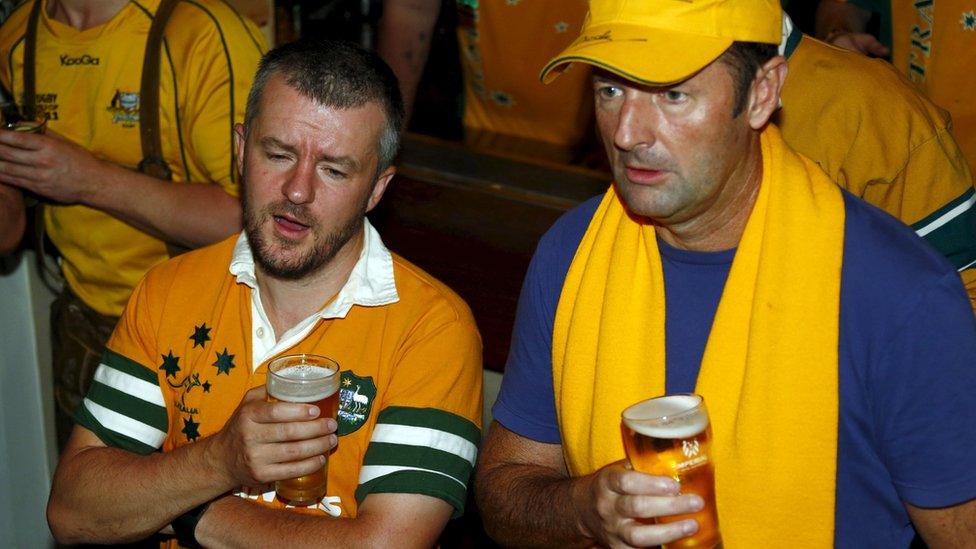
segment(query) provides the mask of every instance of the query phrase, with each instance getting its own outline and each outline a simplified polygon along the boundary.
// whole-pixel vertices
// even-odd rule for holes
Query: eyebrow
[[[337,165],[347,170],[359,170],[359,164],[354,158],[342,155],[336,156],[326,154],[318,155],[316,160],[319,162],[323,161]],[[272,136],[266,136],[260,139],[260,144],[266,149],[280,149],[294,154],[298,154],[297,148]]]

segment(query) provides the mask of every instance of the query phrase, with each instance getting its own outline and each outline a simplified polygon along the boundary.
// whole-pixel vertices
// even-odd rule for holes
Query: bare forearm
[[[411,112],[417,90],[429,53],[432,32],[438,15],[440,4],[439,0],[384,0],[383,16],[380,22],[377,47],[377,51],[393,70],[399,80],[405,108],[408,114]]]
[[[15,249],[22,238],[25,231],[26,221],[25,207],[21,191],[15,188],[0,184],[0,256],[9,253]]]
[[[267,547],[286,545],[291,548],[312,547],[337,547],[348,546],[368,548],[403,547],[430,547],[435,544],[439,533],[450,514],[449,506],[428,515],[424,510],[417,514],[417,507],[426,507],[427,503],[416,504],[409,499],[419,497],[397,493],[394,505],[383,505],[381,513],[370,513],[366,504],[355,518],[335,518],[303,514],[288,510],[267,508],[256,503],[234,496],[223,497],[211,505],[198,523],[195,535],[201,545],[210,548]]]
[[[581,494],[586,493],[589,477],[573,478],[560,477],[549,469],[532,465],[506,464],[481,471],[476,478],[476,495],[486,530],[499,544],[526,547],[588,547],[594,543],[584,535],[582,527],[583,521],[576,501],[582,501]]]
[[[197,247],[215,242],[241,230],[241,210],[239,201],[225,192],[217,184],[203,184],[177,183],[157,179],[104,161],[100,184],[92,186],[93,191],[82,200],[85,204],[109,214],[165,241],[191,247]]]
[[[841,32],[864,32],[871,15],[870,12],[858,6],[839,0],[822,0],[818,6],[815,18],[816,37],[823,39]]]
[[[142,456],[114,448],[92,447],[63,457],[55,476],[48,506],[48,520],[55,537],[63,543],[119,543],[142,539],[158,531],[182,513],[231,489],[222,471],[212,465],[207,455],[208,438],[168,453],[159,453]]]

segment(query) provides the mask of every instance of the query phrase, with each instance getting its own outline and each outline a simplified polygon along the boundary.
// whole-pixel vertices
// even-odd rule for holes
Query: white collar
[[[335,298],[324,308],[311,316],[324,319],[333,318],[344,318],[353,305],[368,306],[379,306],[398,302],[399,296],[395,284],[392,255],[383,243],[378,232],[365,218],[364,223],[364,244],[360,256],[352,270],[348,279]],[[258,292],[254,260],[246,234],[242,231],[236,243],[229,269],[230,273],[235,276],[238,283],[245,284]]]

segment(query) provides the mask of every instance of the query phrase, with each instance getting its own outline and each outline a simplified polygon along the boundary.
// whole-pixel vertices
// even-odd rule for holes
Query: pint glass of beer
[[[320,410],[320,417],[336,417],[339,403],[339,365],[334,361],[325,357],[307,354],[281,356],[273,360],[268,366],[267,387],[269,401],[277,401],[315,404]],[[326,495],[327,485],[328,457],[326,453],[326,461],[321,470],[294,479],[277,481],[275,487],[278,498],[289,504],[297,506],[307,506],[316,503]]]
[[[671,477],[680,483],[680,493],[699,495],[704,501],[704,508],[696,513],[659,517],[654,520],[660,524],[691,518],[698,522],[699,530],[696,534],[665,545],[665,549],[680,548],[713,548],[721,545],[714,491],[714,471],[710,452],[711,432],[709,420],[703,397],[693,394],[677,394],[641,401],[625,409],[622,415],[623,441],[628,459],[635,470],[654,475]]]

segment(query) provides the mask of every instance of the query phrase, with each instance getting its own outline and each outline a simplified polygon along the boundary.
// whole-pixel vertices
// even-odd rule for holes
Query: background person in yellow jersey
[[[970,53],[976,49],[976,6],[970,0],[950,0],[905,2],[885,0],[822,0],[818,8],[816,33],[830,43],[867,54],[878,55],[875,51],[860,46],[872,38],[866,31],[866,25],[872,13],[879,15],[879,38],[881,43],[890,49],[890,59],[895,68],[939,106],[948,110],[952,117],[952,131],[972,170],[976,168],[976,104],[972,99],[976,83],[976,61]]]
[[[152,270],[136,290],[112,338],[55,476],[48,514],[53,534],[63,542],[117,542],[145,537],[171,523],[184,546],[432,546],[453,511],[461,512],[480,434],[481,394],[480,341],[469,309],[451,290],[387,250],[364,215],[378,203],[392,177],[403,113],[395,76],[378,56],[349,43],[298,42],[275,49],[263,59],[249,101],[245,125],[237,128],[239,166],[243,175],[245,231],[239,236],[180,256]],[[265,382],[268,362],[279,355],[311,352],[336,359],[342,369],[338,418],[322,418],[314,406],[266,401]],[[301,512],[284,509],[266,483],[313,472],[329,450],[329,496]],[[109,483],[101,481],[106,471],[126,471]]]
[[[37,112],[48,120],[46,135],[0,132],[0,182],[47,198],[43,219],[49,236],[60,252],[66,287],[52,310],[59,440],[63,442],[70,430],[68,418],[85,394],[104,342],[138,280],[154,265],[168,258],[166,243],[194,247],[213,242],[239,230],[241,219],[233,157],[233,123],[241,121],[250,81],[265,46],[257,28],[221,0],[182,1],[176,6],[166,29],[160,68],[160,131],[163,157],[173,174],[173,181],[161,181],[134,170],[141,160],[139,106],[144,44],[159,0],[49,0],[44,3],[37,33]],[[0,81],[19,98],[23,97],[23,60],[27,19],[34,2],[26,2],[0,28]]]
[[[784,15],[784,36],[781,48],[788,60],[790,73],[782,92],[782,105],[773,118],[790,147],[816,162],[837,184],[902,221],[947,258],[960,272],[975,309],[976,305],[976,191],[966,160],[951,133],[950,117],[901,77],[889,63],[832,47],[799,32]]]
[[[787,69],[777,52],[782,22],[778,1],[746,0],[593,0],[582,36],[545,68],[544,79],[568,62],[593,63],[596,119],[616,178],[609,192],[570,211],[542,238],[526,276],[503,383],[476,477],[476,493],[488,532],[503,544],[632,547],[666,544],[697,531],[694,520],[649,525],[645,519],[697,510],[703,502],[668,478],[641,474],[624,465],[619,414],[630,404],[655,395],[696,391],[704,396],[710,410],[720,531],[726,547],[908,546],[916,528],[934,547],[964,544],[976,527],[976,480],[968,450],[945,456],[976,422],[968,396],[976,385],[971,366],[976,347],[976,321],[954,269],[903,225],[835,185],[813,162],[790,150],[770,120],[778,105]]]
[[[457,0],[458,20],[457,36],[464,81],[464,105],[463,122],[466,140],[477,143],[489,134],[499,134],[570,147],[578,144],[587,132],[591,99],[588,83],[588,71],[581,67],[556,84],[555,89],[548,89],[537,80],[538,69],[553,55],[571,42],[581,26],[586,10],[586,0]],[[427,60],[431,34],[441,6],[439,0],[384,0],[377,49],[398,75],[409,112]]]

